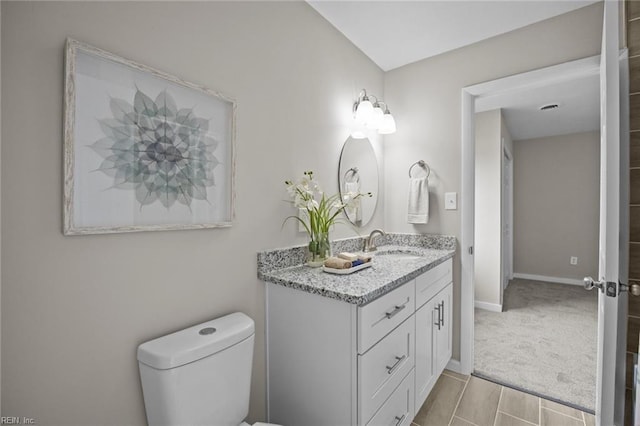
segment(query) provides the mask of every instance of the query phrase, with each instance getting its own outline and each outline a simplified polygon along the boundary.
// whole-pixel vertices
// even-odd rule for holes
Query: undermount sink
[[[380,251],[374,254],[375,257],[380,257],[391,258],[395,260],[415,260],[420,259],[423,257],[421,253],[409,250],[391,250],[387,251]]]

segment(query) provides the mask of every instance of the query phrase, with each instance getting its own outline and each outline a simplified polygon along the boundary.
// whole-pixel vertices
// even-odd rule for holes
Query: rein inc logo
[[[34,418],[25,417],[11,416],[1,416],[0,419],[0,424],[3,425],[35,425],[36,423]]]

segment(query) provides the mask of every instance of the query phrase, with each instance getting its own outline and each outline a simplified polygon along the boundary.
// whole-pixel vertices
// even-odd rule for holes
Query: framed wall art
[[[235,102],[224,95],[69,38],[66,45],[64,136],[64,235],[163,230],[197,229],[230,226],[233,218],[234,194]]]

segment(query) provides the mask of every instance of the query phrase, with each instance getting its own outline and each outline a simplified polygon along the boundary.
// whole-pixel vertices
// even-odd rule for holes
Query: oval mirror
[[[377,204],[378,194],[378,168],[375,153],[371,144],[367,138],[361,139],[356,139],[349,137],[345,142],[340,157],[338,175],[341,197],[349,192],[372,193],[372,197],[361,197],[352,209],[344,209],[347,218],[352,224],[359,227],[364,226],[372,219]]]

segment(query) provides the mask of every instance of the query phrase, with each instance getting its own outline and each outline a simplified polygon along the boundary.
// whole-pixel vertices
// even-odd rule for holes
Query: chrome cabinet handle
[[[444,301],[441,302],[440,317],[441,315],[440,324],[442,326],[444,326],[445,308]]]
[[[404,414],[400,417],[396,416],[393,418],[398,421],[395,424],[395,426],[400,426],[398,425],[402,424],[402,423],[406,416],[406,414]]]
[[[396,361],[393,366],[386,366],[387,371],[388,369],[388,374],[392,374],[394,371],[401,363],[406,357],[406,355],[401,356],[403,357],[399,357],[397,356],[395,357]]]
[[[401,311],[406,307],[406,303],[402,305],[396,305],[394,309],[390,312],[385,312],[385,315],[387,319],[390,319]]]
[[[439,303],[435,308],[438,312],[438,318],[436,322],[433,324],[436,325],[438,328],[439,331],[441,328],[441,307]]]

